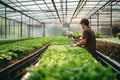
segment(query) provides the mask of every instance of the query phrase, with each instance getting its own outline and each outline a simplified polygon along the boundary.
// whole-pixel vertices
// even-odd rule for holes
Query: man
[[[95,35],[93,31],[89,26],[89,22],[88,19],[83,18],[80,22],[81,25],[83,30],[85,30],[83,32],[83,36],[81,40],[72,46],[79,46],[84,45],[85,48],[91,53],[92,53],[92,54],[95,58],[96,54],[96,42]]]

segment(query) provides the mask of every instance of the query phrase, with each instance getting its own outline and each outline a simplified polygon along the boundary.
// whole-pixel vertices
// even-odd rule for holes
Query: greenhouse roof
[[[21,20],[21,15],[20,13],[15,11],[16,10],[20,11],[20,12],[41,22],[57,22],[66,23],[64,22],[69,23],[76,23],[76,22],[78,23],[81,18],[87,18],[89,17],[95,12],[102,6],[106,4],[109,0],[0,0],[1,1],[5,3],[15,9],[15,10],[9,8],[5,9],[7,10],[7,17],[11,19],[13,19],[19,21]],[[0,5],[0,16],[5,16],[4,11],[3,13],[4,7],[3,5]],[[24,21],[28,22],[29,20],[29,19],[25,17],[27,16],[23,16]]]

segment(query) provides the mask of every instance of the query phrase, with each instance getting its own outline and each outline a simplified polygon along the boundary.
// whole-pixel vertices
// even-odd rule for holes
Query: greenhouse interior
[[[120,0],[0,0],[0,80],[120,80]]]

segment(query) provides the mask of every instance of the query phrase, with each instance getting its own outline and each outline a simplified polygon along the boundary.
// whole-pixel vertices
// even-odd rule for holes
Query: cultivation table
[[[37,63],[42,52],[44,52],[48,47],[51,43],[47,43],[47,44],[43,46],[43,47],[29,55],[29,56],[26,57],[11,65],[1,70],[0,71],[0,80],[20,80],[20,79],[23,75],[24,74],[26,73],[25,68],[33,64]]]
[[[120,64],[114,60],[109,58],[109,57],[103,54],[98,51],[97,52],[99,60],[106,64],[107,65],[111,67],[112,67],[112,69],[118,73],[117,78],[117,80],[120,80]]]

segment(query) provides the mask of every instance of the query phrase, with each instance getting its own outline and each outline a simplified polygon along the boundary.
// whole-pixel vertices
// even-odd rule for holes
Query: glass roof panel
[[[35,19],[41,20],[42,22],[46,21],[47,22],[56,21],[60,22],[60,20],[63,22],[68,22],[68,23],[73,21],[73,22],[77,20],[79,17],[79,19],[83,17],[89,18],[88,17],[90,16],[102,6],[108,1],[110,0],[54,0],[54,4],[51,0],[0,0],[6,3],[12,7],[31,17],[33,17]],[[9,13],[8,16],[12,16],[11,15],[17,16],[17,14],[16,13],[12,14],[13,13],[7,12]],[[0,11],[3,11],[4,9],[0,4]],[[112,8],[118,9],[116,10],[114,10],[114,12],[118,10],[120,8],[120,7],[118,7],[116,8],[115,6]],[[0,12],[0,15],[4,14],[2,13],[4,12]],[[79,1],[81,1],[79,5],[78,6]],[[55,2],[55,7],[54,5]],[[68,21],[65,21],[66,20]]]

